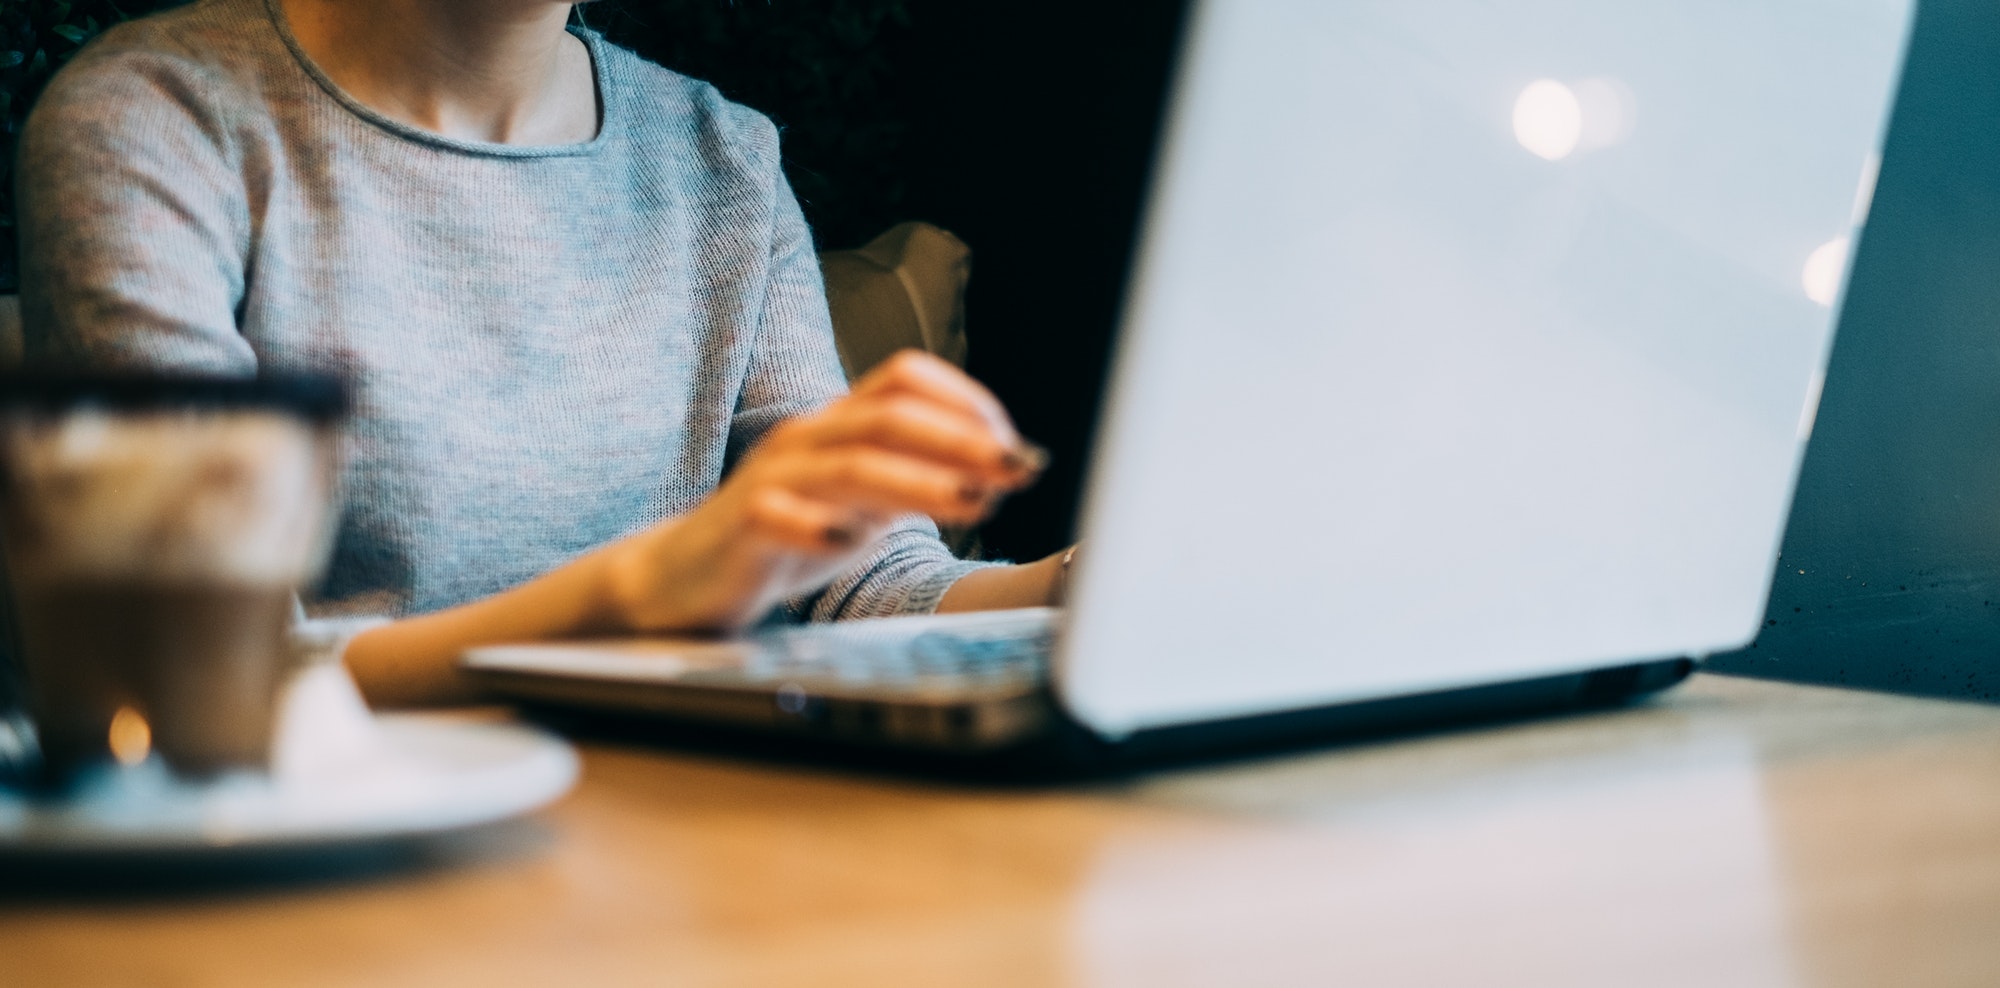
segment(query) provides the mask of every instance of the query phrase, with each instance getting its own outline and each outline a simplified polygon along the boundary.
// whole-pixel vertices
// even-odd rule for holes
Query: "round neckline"
[[[588,140],[563,144],[521,145],[454,138],[393,119],[359,101],[326,75],[299,43],[278,0],[262,0],[272,26],[303,72],[342,108],[374,126],[402,138],[441,149],[482,156],[518,158],[560,157],[591,154],[608,141],[619,118],[608,85],[611,70],[605,43],[596,32],[571,24],[565,29],[584,43],[589,56],[599,118],[596,134]]]

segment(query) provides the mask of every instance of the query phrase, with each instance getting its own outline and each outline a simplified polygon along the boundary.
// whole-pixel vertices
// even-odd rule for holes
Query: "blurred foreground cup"
[[[186,777],[268,767],[278,701],[291,666],[286,639],[297,587],[317,577],[329,550],[338,447],[335,429],[347,401],[339,381],[320,377],[268,377],[251,380],[18,376],[0,379],[0,534],[13,593],[29,705],[39,738],[44,778],[56,782],[105,759],[134,765],[155,754]]]

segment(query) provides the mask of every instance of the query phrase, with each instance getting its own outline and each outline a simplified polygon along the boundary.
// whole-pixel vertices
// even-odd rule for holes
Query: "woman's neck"
[[[350,96],[391,119],[456,139],[526,145],[575,143],[591,139],[598,127],[597,96],[589,52],[565,27],[572,5],[551,0],[279,0],[293,34],[311,60]]]

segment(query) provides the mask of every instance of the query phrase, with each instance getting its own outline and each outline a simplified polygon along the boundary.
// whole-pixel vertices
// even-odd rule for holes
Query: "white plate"
[[[268,850],[375,841],[443,832],[501,820],[540,807],[564,793],[575,781],[579,763],[571,746],[544,732],[512,724],[474,722],[448,716],[405,713],[329,724],[328,710],[346,716],[328,694],[346,686],[343,682],[320,691],[297,689],[280,740],[276,771],[270,775],[242,773],[195,785],[177,780],[154,758],[131,768],[102,770],[62,801],[30,800],[0,790],[0,855],[169,853]],[[311,727],[316,743],[301,746],[297,728]],[[316,693],[311,702],[300,703],[300,694]]]

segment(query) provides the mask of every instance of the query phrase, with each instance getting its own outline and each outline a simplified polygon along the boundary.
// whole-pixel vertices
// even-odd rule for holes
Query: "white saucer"
[[[540,731],[512,724],[474,722],[446,715],[400,714],[329,724],[328,710],[345,717],[333,692],[352,689],[343,682],[296,690],[286,728],[311,726],[322,742],[305,749],[281,736],[276,771],[269,775],[242,773],[195,785],[179,781],[155,758],[129,768],[105,768],[64,800],[32,800],[0,790],[0,855],[163,854],[263,851],[366,842],[433,834],[498,821],[543,806],[568,790],[578,774],[577,755],[564,741]],[[323,742],[337,732],[336,746]]]

